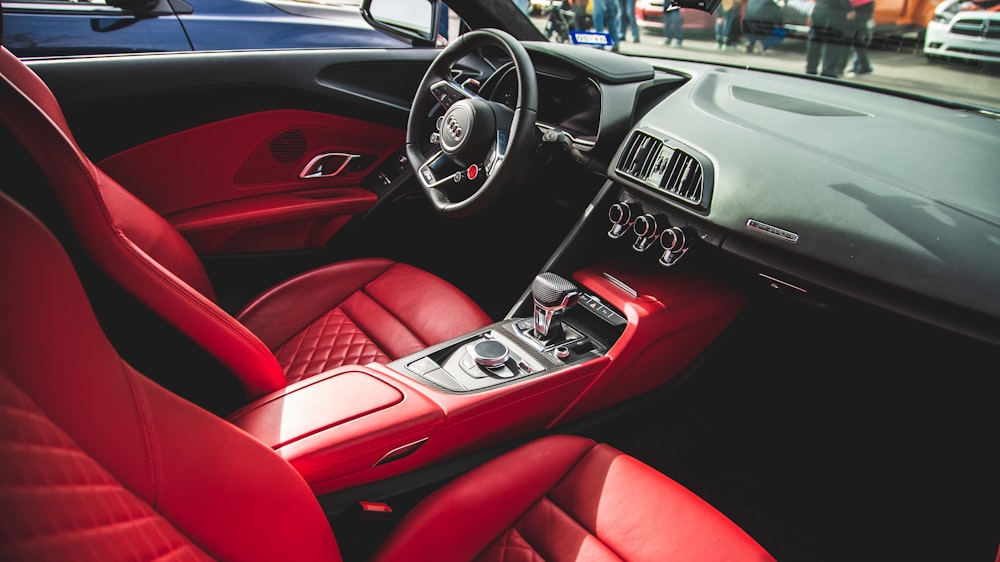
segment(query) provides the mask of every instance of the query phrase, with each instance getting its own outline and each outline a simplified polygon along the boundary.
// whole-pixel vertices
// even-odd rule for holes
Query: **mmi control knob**
[[[636,213],[640,212],[638,208],[634,209],[629,203],[622,201],[611,205],[609,212],[609,218],[612,224],[611,230],[607,233],[609,237],[615,239],[620,238],[628,229],[633,224]]]
[[[509,350],[506,345],[498,341],[490,339],[484,339],[471,347],[470,354],[477,364],[488,369],[494,369],[503,366],[509,358]]]
[[[636,218],[633,227],[633,231],[638,236],[632,248],[640,252],[644,251],[651,246],[656,239],[658,226],[656,217],[649,214],[645,214]]]
[[[689,247],[687,235],[683,229],[679,227],[672,227],[663,231],[660,237],[660,245],[664,251],[659,261],[660,264],[667,267],[673,266],[687,251]]]

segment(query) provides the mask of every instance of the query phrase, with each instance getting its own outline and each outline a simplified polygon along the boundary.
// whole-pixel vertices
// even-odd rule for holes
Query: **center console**
[[[594,413],[667,383],[683,371],[734,318],[743,305],[743,297],[705,276],[686,271],[665,271],[661,265],[625,261],[599,264],[573,271],[570,280],[551,273],[539,274],[522,304],[506,319],[386,364],[350,365],[311,377],[255,401],[230,416],[232,422],[262,440],[295,466],[319,496],[400,475],[523,437]]]
[[[390,367],[435,390],[454,393],[474,392],[556,372],[568,366],[601,356],[619,339],[627,324],[626,318],[606,305],[597,296],[580,292],[575,284],[551,273],[543,273],[537,277],[532,287],[534,314],[532,318],[515,318],[494,324],[459,340],[431,347],[420,353],[389,363]]]

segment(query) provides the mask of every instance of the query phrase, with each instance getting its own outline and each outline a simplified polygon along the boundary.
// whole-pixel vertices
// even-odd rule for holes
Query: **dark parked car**
[[[803,50],[793,36],[765,56],[721,50],[710,39],[671,49],[645,41],[608,49],[549,41],[513,1],[453,0],[448,7],[464,22],[446,47],[433,46],[439,5],[421,0],[367,0],[362,17],[411,48],[257,49],[22,58],[0,48],[0,560],[305,560],[403,562],[546,560],[861,562],[909,561],[996,562],[998,553],[997,408],[1000,385],[1000,79],[986,67],[929,64],[922,54],[872,53],[876,72],[858,80],[805,75]]]
[[[407,44],[376,31],[362,19],[356,4],[250,0],[120,0],[85,2],[62,0],[5,0],[2,4],[4,21],[3,44],[17,56],[24,57],[195,50],[342,47],[403,47]]]

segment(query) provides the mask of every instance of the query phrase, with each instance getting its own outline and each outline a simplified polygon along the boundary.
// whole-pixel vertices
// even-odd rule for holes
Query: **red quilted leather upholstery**
[[[101,269],[126,290],[229,368],[241,381],[250,399],[279,389],[296,380],[339,365],[395,358],[490,323],[484,312],[457,288],[430,274],[411,267],[395,267],[387,260],[345,262],[305,274],[259,297],[237,321],[218,306],[208,275],[191,246],[168,222],[92,163],[76,144],[54,96],[40,78],[4,48],[0,47],[0,106],[0,119],[36,158],[60,200],[85,250]],[[391,274],[365,291],[377,304],[348,298],[384,272]],[[419,304],[395,294],[404,289],[419,291]]]
[[[487,325],[491,320],[474,302],[456,288],[441,279],[415,267],[379,258],[368,258],[339,263],[300,275],[265,292],[238,314],[237,319],[261,338],[275,353],[290,382],[342,365],[391,360],[416,352],[428,346]]]
[[[345,364],[364,364],[370,362],[388,362],[389,358],[339,307],[319,319],[278,349],[275,354],[289,381],[293,382]]]

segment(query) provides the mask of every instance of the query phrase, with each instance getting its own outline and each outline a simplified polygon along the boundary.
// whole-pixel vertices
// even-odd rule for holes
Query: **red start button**
[[[469,180],[474,180],[478,175],[479,170],[477,164],[473,164],[468,167],[467,172],[467,176]]]

